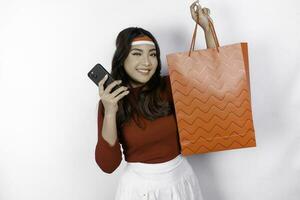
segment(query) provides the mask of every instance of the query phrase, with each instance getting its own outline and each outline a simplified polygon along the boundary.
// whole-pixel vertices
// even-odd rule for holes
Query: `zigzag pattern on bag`
[[[172,92],[181,147],[183,155],[187,155],[248,147],[252,147],[256,146],[252,115],[248,62],[247,47],[246,42],[237,44],[220,47],[218,53],[213,49],[209,49],[192,51],[190,58],[186,52],[171,54],[167,55],[167,60]]]

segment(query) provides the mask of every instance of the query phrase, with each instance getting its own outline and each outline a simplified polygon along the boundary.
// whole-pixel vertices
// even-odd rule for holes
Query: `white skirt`
[[[115,200],[188,200],[203,200],[202,192],[197,177],[189,163],[185,157],[180,154],[177,157],[169,161],[162,163],[158,163],[152,164],[136,162],[127,162],[122,175],[121,175],[116,193]]]

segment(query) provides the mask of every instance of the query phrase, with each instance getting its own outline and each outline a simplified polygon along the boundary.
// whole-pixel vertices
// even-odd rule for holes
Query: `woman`
[[[155,200],[203,200],[202,192],[196,175],[185,157],[181,156],[173,102],[170,84],[169,76],[160,77],[161,65],[160,50],[156,40],[151,33],[141,28],[131,27],[121,31],[118,35],[116,41],[116,50],[113,58],[111,74],[116,81],[110,84],[104,89],[103,85],[107,78],[103,78],[99,83],[99,93],[100,97],[98,115],[98,141],[95,152],[96,162],[105,173],[112,173],[120,164],[122,159],[121,144],[127,164],[119,182],[115,197],[116,200],[138,200],[142,199]],[[209,12],[207,8],[202,8],[194,2],[190,7],[192,17],[204,30],[208,49],[214,46],[213,39],[208,27]],[[122,83],[122,87],[112,91],[115,86]],[[196,20],[199,14],[199,21]]]

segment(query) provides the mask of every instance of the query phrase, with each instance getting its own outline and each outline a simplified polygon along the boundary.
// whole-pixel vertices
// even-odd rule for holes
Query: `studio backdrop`
[[[134,0],[127,1],[65,0],[25,1],[17,0],[13,1],[3,0],[0,5],[0,200],[113,200],[120,175],[126,164],[124,160],[114,173],[106,174],[96,165],[94,153],[97,141],[97,112],[99,97],[97,86],[87,77],[87,72],[97,63],[101,63],[109,72],[115,47],[115,39],[121,30],[130,26],[141,27],[149,31],[156,37],[161,51],[162,75],[168,74],[166,54],[189,51],[195,23],[192,19],[189,8],[193,1],[171,0],[160,1]],[[298,200],[300,195],[300,78],[299,55],[300,51],[299,26],[300,22],[299,1],[260,0],[248,1],[222,0],[201,0],[200,4],[210,9],[220,44],[225,45],[241,42],[248,42],[249,68],[253,121],[255,127],[256,147],[214,152],[188,156],[188,160],[198,176],[205,200]],[[203,31],[199,28],[195,46],[197,50],[206,48]]]

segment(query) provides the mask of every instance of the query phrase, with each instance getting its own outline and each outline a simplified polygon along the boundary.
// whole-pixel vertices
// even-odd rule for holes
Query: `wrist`
[[[206,33],[210,33],[210,29],[208,25],[207,27],[203,27],[204,32]]]
[[[116,113],[114,112],[105,112],[105,115],[104,116],[108,118],[115,118],[116,117]]]

